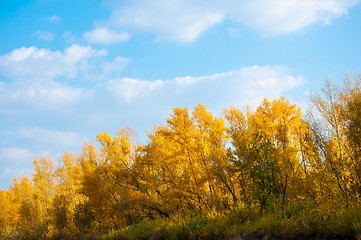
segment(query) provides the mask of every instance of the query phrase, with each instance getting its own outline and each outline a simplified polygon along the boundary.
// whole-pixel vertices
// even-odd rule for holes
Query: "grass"
[[[103,237],[108,240],[115,239],[139,240],[146,239],[168,239],[172,240],[189,239],[361,239],[361,209],[356,207],[344,209],[325,209],[321,207],[316,209],[308,209],[298,206],[290,206],[284,209],[276,210],[266,213],[262,213],[258,206],[247,206],[243,205],[231,211],[220,213],[214,210],[204,214],[177,214],[170,217],[153,220],[111,231]]]
[[[44,239],[72,239],[76,240],[87,239],[98,239],[111,240],[115,239],[124,240],[144,240],[148,239],[157,240],[169,239],[170,240],[197,239],[201,240],[206,239],[214,240],[218,239],[233,240],[270,239],[361,239],[361,208],[357,205],[349,208],[326,205],[328,204],[315,207],[308,207],[298,204],[290,205],[283,208],[268,210],[261,209],[258,205],[241,205],[232,210],[221,212],[213,210],[201,214],[192,212],[174,214],[169,217],[151,220],[117,229],[110,230],[106,234],[98,233],[83,233],[71,234],[55,237],[44,237]],[[38,239],[40,235],[35,235],[28,232],[15,236],[9,236],[4,239]]]

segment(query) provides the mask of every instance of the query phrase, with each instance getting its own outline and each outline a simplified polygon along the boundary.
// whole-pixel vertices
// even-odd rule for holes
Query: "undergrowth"
[[[220,213],[215,210],[210,211],[205,214],[199,214],[191,213],[174,215],[167,218],[161,218],[125,227],[120,229],[112,230],[103,237],[108,240],[115,239],[127,240],[164,239],[176,240],[187,239],[361,239],[361,208],[355,207],[340,209],[325,209],[322,206],[314,209],[306,209],[301,206],[288,206],[287,208],[275,210],[271,212],[262,212],[257,205],[246,206],[242,205],[230,211]]]

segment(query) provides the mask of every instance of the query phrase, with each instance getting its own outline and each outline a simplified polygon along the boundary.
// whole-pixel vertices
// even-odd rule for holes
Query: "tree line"
[[[358,206],[360,202],[361,186],[361,96],[360,74],[346,76],[342,86],[327,78],[325,84],[320,93],[312,93],[309,112],[303,114],[300,108],[282,97],[272,101],[266,99],[254,110],[248,107],[241,109],[230,107],[224,110],[222,117],[213,116],[202,104],[198,104],[191,112],[186,108],[175,107],[165,126],[156,126],[153,131],[148,132],[149,142],[143,145],[136,143],[136,133],[129,128],[119,129],[113,137],[106,132],[99,133],[96,138],[97,143],[85,142],[80,153],[65,152],[57,161],[45,155],[34,157],[32,176],[15,178],[7,191],[0,190],[0,236],[4,238],[43,238],[81,233],[102,232],[150,220],[188,212],[231,211],[240,204],[258,205],[263,213],[292,204],[300,204],[310,210],[321,206],[344,208]]]

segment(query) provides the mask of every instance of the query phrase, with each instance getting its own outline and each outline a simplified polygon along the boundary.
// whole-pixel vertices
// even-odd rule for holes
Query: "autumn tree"
[[[241,189],[243,200],[249,202],[257,201],[264,207],[272,198],[283,203],[296,195],[295,191],[302,174],[301,169],[301,164],[299,132],[302,127],[302,117],[301,110],[295,105],[291,104],[282,97],[271,102],[266,99],[264,99],[261,105],[253,112],[248,108],[243,112],[232,107],[224,112],[229,124],[228,131],[231,137],[233,157],[235,165],[239,172],[239,179],[241,183]]]
[[[80,161],[82,173],[81,181],[81,193],[85,195],[87,199],[85,203],[77,205],[76,212],[76,226],[79,228],[84,224],[92,225],[94,221],[100,224],[97,226],[92,226],[95,228],[99,227],[100,228],[114,228],[116,225],[112,218],[111,206],[109,206],[109,195],[106,190],[103,186],[104,183],[98,169],[99,162],[100,164],[99,153],[94,144],[90,142],[83,145],[82,153],[80,157]],[[92,217],[87,216],[92,216],[95,218],[93,220],[89,221]],[[83,222],[82,220],[88,220]]]
[[[143,164],[148,168],[150,173],[156,187],[156,191],[161,198],[168,199],[164,204],[165,209],[181,211],[188,209],[203,211],[215,207],[225,208],[237,203],[237,198],[233,181],[233,173],[230,169],[231,163],[227,157],[227,151],[226,146],[228,137],[226,133],[225,123],[221,118],[213,117],[211,113],[207,111],[203,105],[199,104],[190,115],[187,108],[173,108],[173,113],[167,121],[167,126],[159,126],[155,128],[154,132],[149,133],[150,143],[144,147]]]
[[[360,194],[361,178],[360,169],[361,165],[359,151],[360,115],[360,77],[357,73],[355,76],[347,75],[345,78],[344,85],[341,87],[331,79],[327,78],[321,93],[312,93],[311,97],[312,101],[311,110],[308,121],[311,127],[314,140],[315,140],[322,161],[314,168],[318,175],[328,182],[327,187],[327,193],[323,192],[324,196],[334,195],[333,199],[337,199],[338,202],[343,202],[347,205],[353,200],[357,199]],[[323,184],[320,180],[318,184]]]
[[[82,174],[80,162],[80,156],[69,152],[65,152],[60,158],[60,163],[55,172],[56,179],[57,185],[56,183],[55,194],[52,210],[53,212],[53,221],[56,229],[59,235],[63,235],[69,232],[76,232],[75,217],[76,210],[78,209],[78,205],[82,205],[86,200],[86,196],[81,193],[82,183]]]

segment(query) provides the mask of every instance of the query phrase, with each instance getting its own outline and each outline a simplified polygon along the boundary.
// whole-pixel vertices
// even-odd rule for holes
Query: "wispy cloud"
[[[89,32],[84,33],[83,37],[89,42],[91,43],[95,43],[99,44],[108,45],[125,41],[129,40],[130,37],[128,33],[122,32],[120,32],[116,30],[111,30],[107,28],[99,27],[101,28],[96,28],[93,30]]]
[[[0,103],[8,105],[12,103],[25,104],[28,106],[36,106],[40,107],[49,108],[60,106],[65,106],[71,104],[73,104],[77,101],[91,94],[90,92],[83,88],[74,88],[65,83],[55,81],[46,79],[28,79],[26,78],[24,79],[15,80],[9,83],[0,82]],[[0,111],[1,112],[5,110],[5,106]]]
[[[74,44],[65,49],[64,52],[56,51],[52,51],[48,49],[39,49],[35,47],[23,48],[16,49],[9,53],[4,55],[0,55],[0,75],[12,78],[26,77],[49,78],[55,78],[61,76],[69,78],[81,77],[82,78],[96,78],[97,75],[102,75],[98,78],[104,78],[101,66],[103,65],[109,75],[110,71],[119,71],[120,67],[116,68],[114,66],[126,65],[129,60],[125,58],[115,58],[114,61],[106,61],[104,59],[108,53],[106,49],[94,49],[89,46],[83,46]]]
[[[60,147],[76,145],[78,146],[82,144],[79,136],[77,133],[68,131],[63,131],[41,128],[36,128],[20,127],[14,131],[8,132],[7,135],[10,138],[15,138],[30,141],[37,144],[42,145],[57,145]]]
[[[32,34],[34,38],[35,37],[36,37],[40,40],[48,41],[52,41],[55,37],[56,36],[52,33],[47,31],[37,31]]]
[[[183,0],[178,0],[170,2],[165,0],[150,0],[145,2],[138,0],[121,2],[112,0],[106,0],[105,3],[113,9],[112,16],[106,21],[101,22],[105,26],[109,26],[120,29],[129,28],[138,31],[142,31],[154,33],[157,39],[184,42],[191,42],[209,28],[227,19],[236,21],[244,25],[255,29],[263,35],[269,35],[267,36],[286,34],[300,30],[310,25],[317,23],[330,24],[333,19],[342,15],[347,14],[348,10],[357,4],[360,0],[311,0],[307,1],[301,0],[256,0],[252,1],[242,0],[237,1],[233,0],[218,1],[212,0],[201,0],[197,1]]]
[[[227,30],[230,36],[233,36],[231,37],[235,36],[241,32],[240,29],[229,27],[228,26]]]
[[[72,44],[74,44],[75,43],[77,39],[72,33],[68,31],[64,31],[63,35],[62,35],[66,42]]]
[[[100,64],[100,68],[102,69],[104,73],[121,72],[126,65],[130,62],[130,59],[117,56],[113,61],[110,61],[104,62]]]
[[[131,103],[132,101],[137,102],[140,100],[148,103],[152,102],[155,105],[162,105],[165,98],[167,103],[171,102],[175,105],[195,105],[199,102],[204,102],[213,108],[220,109],[232,105],[241,106],[247,104],[254,104],[258,103],[265,97],[273,98],[278,97],[288,90],[295,88],[305,83],[305,78],[299,75],[294,77],[285,66],[265,66],[261,67],[256,65],[251,67],[245,67],[241,69],[207,76],[195,77],[179,77],[172,80],[143,81],[134,79],[125,78],[112,80],[107,83],[107,88],[117,97]]]
[[[134,30],[155,33],[158,40],[168,40],[180,42],[190,42],[194,40],[208,28],[222,21],[224,16],[222,12],[215,11],[207,6],[194,1],[187,1],[179,0],[170,2],[168,1],[139,1],[129,1],[125,4],[114,1],[108,1],[114,10],[110,19],[104,24],[114,27],[122,28],[125,27],[129,27]]]
[[[61,22],[61,19],[58,15],[54,15],[48,18],[50,23],[57,23]]]
[[[53,145],[62,145],[66,143],[75,143],[84,137],[79,132],[95,134],[103,129],[113,129],[126,126],[128,124],[141,131],[149,130],[152,125],[163,121],[174,106],[187,106],[191,107],[201,102],[210,109],[220,113],[224,107],[232,105],[243,108],[246,104],[257,105],[265,97],[272,99],[284,95],[287,91],[297,88],[306,82],[305,78],[300,75],[293,75],[287,67],[281,66],[256,66],[205,76],[192,77],[194,76],[179,77],[169,80],[161,80],[149,81],[130,78],[114,78],[97,84],[93,87],[87,88],[79,88],[51,80],[44,80],[40,82],[20,80],[9,83],[0,82],[0,102],[4,107],[0,109],[0,118],[6,117],[7,121],[19,124],[19,119],[26,119],[26,123],[12,131],[12,136],[25,140],[32,136],[38,136],[46,142],[57,141]],[[50,123],[51,129],[44,129],[43,124],[39,127],[39,123]],[[74,129],[62,131],[53,129]]]
[[[108,81],[106,85],[106,89],[108,90],[118,97],[119,97],[127,102],[131,102],[132,99],[141,97],[142,99],[145,95],[154,94],[152,92],[157,90],[162,91],[166,91],[170,89],[163,89],[164,85],[165,85],[166,81],[157,80],[155,81],[143,81],[130,78],[122,78],[120,79],[116,79]]]
[[[21,163],[31,162],[33,154],[27,149],[23,148],[12,147],[9,147],[5,148],[0,148],[0,161],[5,161]]]
[[[230,11],[230,16],[235,18],[247,26],[257,29],[261,34],[268,35],[276,35],[285,34],[297,31],[316,23],[330,24],[334,18],[347,14],[349,9],[356,5],[360,0],[309,0],[311,1],[295,0],[291,1],[285,0],[257,0],[250,2],[247,1],[247,5],[243,4],[243,9],[235,12]]]

